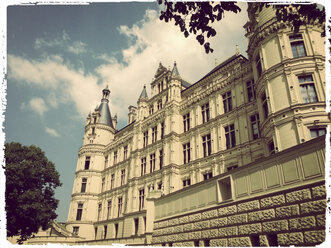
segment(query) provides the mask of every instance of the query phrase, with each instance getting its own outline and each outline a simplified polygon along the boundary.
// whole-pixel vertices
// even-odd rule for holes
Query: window
[[[79,233],[79,226],[74,226],[73,229],[73,233],[74,235],[78,235]]]
[[[259,54],[256,58],[255,63],[256,61],[256,65],[258,79],[261,75],[262,73],[262,66],[260,57]]]
[[[190,142],[187,142],[189,143],[183,144],[183,154],[184,164],[189,163],[190,161]]]
[[[266,95],[264,92],[261,97],[262,106],[264,115],[265,120],[268,116],[269,114],[269,113],[267,100]]]
[[[151,154],[150,155],[150,172],[151,174],[154,170],[155,172],[155,153]]]
[[[255,85],[254,80],[251,80],[247,82],[246,85],[248,100],[250,102],[256,99],[255,89]]]
[[[210,134],[208,134],[202,137],[203,152],[203,156],[205,157],[211,155],[211,138]]]
[[[115,174],[111,174],[111,189],[115,188],[114,187],[115,181]]]
[[[81,189],[81,193],[85,193],[86,192],[87,178],[82,178]]]
[[[194,240],[194,247],[199,247],[199,240]]]
[[[304,103],[316,102],[318,101],[316,92],[312,75],[308,75],[304,76],[299,76],[298,78],[301,91],[301,95]]]
[[[113,160],[113,161],[114,166],[117,162],[118,152],[116,151],[114,151]]]
[[[251,235],[250,237],[251,243],[253,247],[259,247],[260,245],[259,239],[259,235]]]
[[[111,218],[111,214],[112,202],[111,200],[108,201],[107,210],[107,219],[110,219]]]
[[[187,187],[187,186],[191,185],[191,181],[189,177],[188,179],[184,179],[183,182],[183,187]]]
[[[118,234],[118,223],[116,223],[114,224],[115,230],[115,238],[117,238]]]
[[[203,174],[203,178],[204,180],[208,180],[208,179],[212,178],[212,172],[208,172],[208,173]]]
[[[224,114],[225,113],[226,113],[232,110],[232,100],[231,91],[230,91],[226,92],[226,93],[222,95],[223,99]]]
[[[209,103],[207,103],[201,106],[202,119],[202,123],[204,123],[208,122],[210,118],[209,109]]]
[[[220,200],[223,201],[229,200],[232,199],[231,182],[231,180],[229,176],[218,181],[219,190],[220,196]]]
[[[163,121],[161,124],[161,139],[163,139],[164,135],[164,128],[165,126]]]
[[[230,171],[234,169],[238,168],[238,165],[232,165],[227,167],[227,171]]]
[[[209,239],[205,239],[203,240],[204,244],[204,247],[209,247],[210,245],[210,240]]]
[[[95,127],[92,127],[91,130],[91,134],[94,135],[95,135]]]
[[[152,128],[152,143],[156,142],[157,140],[157,126],[156,126]]]
[[[226,149],[229,149],[235,147],[236,143],[235,135],[234,124],[232,124],[230,125],[225,127],[224,130],[225,128],[226,144]]]
[[[105,178],[102,178],[101,191],[102,193],[104,190],[105,182]]]
[[[268,145],[268,147],[270,154],[275,154],[275,148],[274,143],[272,140]]]
[[[121,172],[121,186],[125,184],[125,169],[122,169]]]
[[[81,220],[82,217],[83,205],[82,203],[78,203],[77,212],[76,216],[76,220]]]
[[[122,212],[122,208],[123,202],[122,201],[122,197],[119,197],[118,200],[118,218]]]
[[[183,120],[184,132],[189,131],[190,129],[190,113],[188,113],[183,116]]]
[[[104,225],[104,239],[106,239],[107,235],[107,225]]]
[[[149,108],[149,114],[152,115],[154,111],[154,109],[153,105],[150,105]]]
[[[158,186],[158,190],[162,190],[162,181],[157,184]]]
[[[139,192],[139,211],[143,210],[144,208],[144,200],[145,196],[144,191],[145,193],[144,189],[140,189]]]
[[[124,147],[123,159],[126,160],[128,155],[128,146],[127,145],[125,146]]]
[[[267,234],[267,238],[269,246],[279,247],[277,246],[279,246],[277,236],[277,234]]]
[[[252,131],[252,135],[254,140],[259,138],[260,137],[259,126],[260,125],[259,120],[259,115],[257,114],[253,115],[250,118]]]
[[[106,155],[105,158],[105,163],[104,167],[107,168],[108,164],[108,155]]]
[[[160,99],[157,104],[157,106],[158,110],[162,109],[162,100]]]
[[[146,157],[143,157],[141,160],[141,176],[145,175],[146,173]]]
[[[86,156],[85,161],[85,170],[88,170],[90,165],[90,156]]]
[[[159,161],[160,171],[162,169],[163,163],[163,149],[162,149],[160,150],[159,151]]]
[[[143,135],[143,145],[144,147],[148,145],[148,130],[144,132]]]
[[[96,124],[97,118],[95,116],[93,119],[93,123]]]
[[[95,240],[97,238],[98,228],[99,227],[95,227],[94,231],[95,229]]]
[[[134,235],[138,235],[139,220],[139,218],[135,218],[134,221]]]
[[[102,205],[100,202],[98,205],[97,219],[99,221],[101,219],[101,215]]]
[[[304,45],[303,39],[301,34],[296,34],[298,35],[292,35],[289,37],[292,51],[293,57],[294,58],[305,56],[306,56],[306,51]]]
[[[314,138],[325,135],[326,133],[326,129],[324,128],[311,128],[310,130],[311,138]]]

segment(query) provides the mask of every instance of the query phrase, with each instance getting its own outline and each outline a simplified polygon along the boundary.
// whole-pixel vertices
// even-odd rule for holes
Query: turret
[[[138,102],[138,120],[142,120],[148,116],[148,97],[146,89],[146,85],[144,85],[144,87],[140,95],[137,104]]]
[[[169,84],[169,89],[168,93],[169,97],[169,101],[175,100],[176,101],[181,101],[181,93],[182,79],[178,71],[178,69],[175,61],[171,74]]]
[[[134,121],[136,120],[137,112],[137,107],[131,105],[128,109],[129,109],[128,118],[128,124],[130,124]]]

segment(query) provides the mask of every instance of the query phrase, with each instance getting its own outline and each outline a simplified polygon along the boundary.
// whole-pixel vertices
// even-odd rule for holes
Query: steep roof
[[[112,122],[112,120],[109,107],[107,102],[101,102],[100,106],[99,107],[99,112],[100,116],[98,122],[98,123],[105,124],[109,126],[114,128]]]
[[[141,99],[148,99],[147,90],[146,92],[146,87],[144,84],[144,87],[139,97],[139,101]]]

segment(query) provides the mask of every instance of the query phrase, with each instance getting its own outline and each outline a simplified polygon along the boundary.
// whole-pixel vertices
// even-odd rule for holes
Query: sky
[[[236,53],[236,46],[245,57],[247,45],[243,26],[247,20],[246,3],[239,3],[242,10],[239,14],[226,14],[223,20],[215,24],[217,35],[209,41],[215,53],[206,54],[203,47],[198,44],[194,37],[185,38],[176,25],[159,21],[159,8],[156,2],[108,2],[84,5],[12,5],[7,7],[7,32],[6,36],[7,46],[7,79],[5,119],[4,124],[5,142],[19,142],[25,145],[36,145],[44,151],[49,160],[54,163],[59,174],[63,186],[56,190],[56,198],[60,200],[57,212],[59,222],[66,221],[69,207],[79,148],[81,147],[86,117],[100,102],[102,95],[101,91],[107,84],[111,92],[109,105],[112,116],[117,114],[119,121],[118,128],[124,127],[127,123],[128,106],[135,105],[145,84],[148,90],[160,62],[168,68],[172,68],[175,60],[181,77],[193,84],[215,67],[215,63],[220,63]]]

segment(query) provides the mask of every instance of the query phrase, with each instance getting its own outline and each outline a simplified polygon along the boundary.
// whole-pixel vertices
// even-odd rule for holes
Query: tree
[[[7,214],[7,237],[19,235],[18,243],[21,243],[38,231],[40,227],[44,230],[46,230],[50,221],[55,219],[57,215],[55,211],[58,205],[58,201],[54,197],[54,189],[61,185],[59,174],[56,170],[54,164],[48,160],[43,151],[39,148],[35,146],[23,146],[19,143],[10,142],[5,144],[5,161],[6,189],[5,193],[6,203],[5,209]]]
[[[237,13],[241,11],[240,7],[238,6],[236,2],[205,2],[201,1],[193,2],[176,2],[165,0],[158,0],[158,4],[163,6],[164,9],[162,10],[159,18],[167,22],[174,20],[175,24],[179,26],[182,33],[187,37],[191,34],[195,35],[198,42],[204,46],[206,54],[214,50],[210,47],[210,43],[206,41],[206,38],[214,37],[217,32],[211,25],[216,21],[221,21],[225,12],[232,12]],[[256,4],[256,10],[271,6],[276,10],[276,16],[279,21],[288,22],[293,28],[295,32],[298,31],[300,26],[306,23],[317,23],[325,26],[325,7],[322,8],[316,4],[304,4],[300,5],[296,4],[284,5],[271,5],[265,2],[261,2]]]

